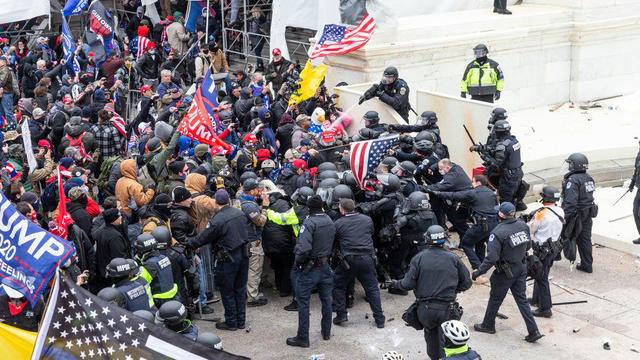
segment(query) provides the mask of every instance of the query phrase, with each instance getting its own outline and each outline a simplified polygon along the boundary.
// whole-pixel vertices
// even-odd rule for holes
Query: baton
[[[627,189],[613,204],[612,206],[615,206],[626,194],[630,192],[630,189]]]
[[[496,313],[496,317],[497,317],[501,319],[508,319],[510,318],[506,315],[502,313],[498,312]]]
[[[463,124],[463,127],[470,140],[475,147],[476,145],[476,144],[469,131],[465,124]]]
[[[552,306],[561,305],[566,305],[575,304],[586,303],[589,301],[585,300],[581,300],[579,301],[570,301],[566,302],[552,303]]]
[[[628,214],[630,215],[626,215],[618,218],[612,219],[608,221],[609,223],[625,219],[629,217],[633,216],[633,214]]]

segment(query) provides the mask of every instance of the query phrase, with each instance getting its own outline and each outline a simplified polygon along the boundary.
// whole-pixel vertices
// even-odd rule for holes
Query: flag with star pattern
[[[357,183],[361,189],[364,189],[367,175],[372,172],[386,155],[388,150],[391,149],[398,138],[398,135],[389,137],[365,141],[360,141],[351,143],[350,148],[350,166],[353,175]]]
[[[184,359],[202,360],[206,359],[225,360],[249,359],[233,355],[226,352],[209,348],[174,332],[138,317],[128,311],[106,302],[77,285],[71,280],[58,273],[50,297],[41,325],[31,359],[75,359],[79,360],[102,359],[121,360]]]

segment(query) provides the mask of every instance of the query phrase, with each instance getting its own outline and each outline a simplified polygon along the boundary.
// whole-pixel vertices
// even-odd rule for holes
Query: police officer
[[[413,290],[418,303],[417,313],[419,321],[424,328],[424,335],[427,346],[427,353],[431,360],[439,359],[444,355],[440,324],[450,319],[450,309],[456,298],[456,293],[465,291],[471,287],[471,282],[467,268],[459,257],[443,248],[447,235],[445,230],[440,225],[432,225],[425,233],[419,245],[421,251],[411,260],[408,272],[402,280],[393,280],[390,287],[408,290]]]
[[[527,251],[531,245],[529,228],[525,222],[515,218],[516,207],[508,202],[502,202],[497,213],[504,220],[492,230],[488,243],[488,253],[479,268],[473,272],[472,279],[476,280],[478,276],[487,272],[491,267],[496,266],[496,270],[492,274],[490,278],[491,284],[491,291],[483,322],[473,326],[476,331],[495,334],[495,317],[509,289],[527,326],[528,334],[524,339],[528,342],[535,342],[543,336],[539,333],[538,328],[526,298],[526,282],[527,270],[524,261]]]
[[[331,197],[331,203],[330,207],[326,212],[329,216],[334,222],[339,219],[343,215],[340,209],[339,204],[341,199],[349,199],[354,200],[353,193],[350,187],[344,184],[337,184],[333,190]]]
[[[331,293],[333,285],[333,275],[329,266],[328,260],[331,253],[336,230],[335,225],[322,209],[322,200],[319,196],[315,195],[308,199],[309,216],[303,223],[295,250],[295,263],[299,270],[296,285],[296,293],[298,305],[298,328],[297,335],[286,339],[287,346],[309,347],[309,305],[312,288],[317,287],[322,306],[321,332],[324,340],[330,340],[331,320],[332,309],[331,304]]]
[[[563,238],[569,240],[570,245],[565,248],[565,257],[572,262],[576,260],[574,240],[580,256],[580,264],[575,268],[581,271],[591,273],[593,260],[592,253],[591,232],[593,223],[591,219],[597,215],[597,208],[593,202],[594,200],[595,182],[591,176],[585,172],[588,168],[588,159],[584,154],[578,153],[574,153],[568,157],[565,161],[568,165],[568,172],[565,174],[562,185],[562,208],[564,209],[566,222],[563,232]]]
[[[333,297],[337,315],[333,320],[334,324],[338,325],[348,321],[347,312],[345,303],[346,293],[349,282],[355,278],[362,284],[376,323],[378,328],[384,328],[385,320],[381,306],[380,293],[378,286],[374,259],[375,253],[373,242],[374,225],[372,220],[369,216],[355,212],[355,202],[348,198],[342,198],[339,202],[339,207],[342,217],[335,221],[335,240],[344,261],[339,262],[335,270],[335,286],[333,290]]]
[[[504,86],[504,76],[499,64],[495,61],[487,57],[488,53],[488,47],[482,43],[473,48],[475,60],[469,63],[466,68],[461,81],[461,97],[466,98],[466,94],[469,93],[472,99],[492,103],[496,100],[499,100]]]
[[[439,182],[425,187],[419,187],[419,190],[427,192],[439,191],[442,192],[453,192],[471,189],[471,181],[468,176],[460,166],[452,162],[447,158],[438,161],[438,170],[443,179]],[[455,204],[450,201],[448,203],[438,197],[432,201],[432,207],[441,225],[445,224],[445,213],[448,220],[453,224],[453,228],[459,235],[461,239],[468,228],[465,217],[457,211]]]
[[[384,72],[382,81],[378,84],[372,85],[359,100],[359,104],[361,104],[365,101],[377,96],[384,103],[394,108],[403,119],[407,121],[410,107],[409,100],[409,89],[408,85],[403,79],[399,79],[398,69],[394,67],[387,67]]]
[[[183,304],[174,300],[172,300],[165,303],[161,306],[156,314],[156,323],[162,324],[167,328],[190,339],[195,341],[198,336],[199,330],[197,326],[187,319],[187,309]]]
[[[229,205],[230,201],[229,195],[226,190],[222,189],[215,192],[215,200],[220,209],[210,220],[205,230],[190,240],[189,247],[196,249],[210,242],[216,254],[215,279],[219,289],[225,313],[225,321],[216,323],[216,329],[233,331],[244,328],[246,319],[246,290],[249,261],[249,244],[246,222],[246,217],[242,211]]]
[[[489,188],[486,176],[482,175],[474,175],[472,184],[473,189],[454,192],[448,192],[432,191],[431,193],[442,198],[465,203],[471,207],[473,220],[474,225],[467,230],[461,240],[460,245],[466,254],[473,269],[478,269],[485,257],[485,243],[491,232],[498,224],[497,212],[495,208],[498,203],[494,191]]]
[[[380,120],[378,112],[372,110],[368,111],[364,114],[362,119],[365,125],[365,128],[372,130],[375,134],[372,138],[377,138],[381,134],[385,132],[386,130],[384,125],[379,123]],[[370,137],[369,135],[364,137]],[[367,139],[362,139],[365,140]]]
[[[494,153],[498,139],[494,130],[495,123],[499,120],[507,120],[508,117],[507,112],[504,108],[498,107],[492,110],[488,123],[489,134],[484,145],[480,144],[472,145],[469,149],[470,152],[477,151],[484,162],[485,167],[483,174],[487,176],[490,183],[496,186],[499,184],[500,174],[497,168],[491,165],[490,155]]]
[[[543,265],[543,271],[540,278],[534,281],[533,295],[529,303],[539,307],[533,311],[533,315],[548,318],[552,316],[551,308],[552,304],[548,275],[553,264],[554,259],[561,249],[559,241],[562,230],[564,219],[564,210],[555,204],[560,198],[560,191],[556,188],[552,186],[544,186],[541,193],[541,197],[542,207],[531,213],[529,222],[528,222],[533,238],[533,244],[534,254],[539,258]]]
[[[159,253],[165,256],[170,260],[173,279],[174,283],[177,283],[178,291],[173,299],[182,302],[186,301],[187,297],[186,291],[187,287],[186,284],[187,272],[189,268],[189,263],[185,254],[185,248],[179,244],[172,245],[172,238],[167,226],[158,226],[152,230],[151,235],[157,242],[157,248]]]
[[[635,187],[640,188],[640,148],[635,160],[635,165],[634,172],[631,178],[631,182],[628,190],[632,193]],[[634,218],[638,233],[640,234],[640,191],[636,191],[636,195],[634,199],[633,206],[633,212]],[[640,244],[640,238],[633,240],[633,244]]]
[[[399,229],[401,242],[399,247],[391,254],[391,258],[396,262],[391,264],[402,269],[402,264],[405,260],[409,261],[414,255],[418,253],[417,245],[422,242],[423,234],[427,231],[430,226],[438,224],[435,214],[431,211],[429,202],[425,193],[418,191],[414,191],[409,195],[404,203],[405,207],[400,215],[396,217]]]
[[[124,298],[124,304],[123,308],[132,312],[138,310],[146,310],[154,312],[158,309],[155,306],[150,287],[146,280],[138,275],[139,268],[137,263],[133,259],[115,258],[106,266],[106,274],[108,278],[113,279],[114,287],[121,293]]]
[[[411,125],[389,124],[389,130],[392,132],[408,133],[415,132],[420,132],[426,130],[435,133],[439,138],[440,131],[438,125],[436,124],[438,120],[437,115],[434,111],[430,111],[426,110],[418,118],[415,125]]]
[[[510,133],[511,125],[505,120],[497,120],[493,128],[497,139],[495,147],[494,154],[490,157],[490,166],[495,167],[500,175],[498,187],[498,192],[501,202],[510,202],[515,203],[515,196],[523,176],[522,165],[520,151],[521,145],[517,139]],[[522,205],[515,207],[523,210]]]
[[[160,306],[169,300],[173,300],[178,292],[178,287],[173,278],[173,273],[170,259],[157,251],[158,243],[151,234],[140,234],[134,243],[135,257],[139,263],[140,267],[140,276],[147,281],[150,285],[153,298],[157,306]]]
[[[391,173],[397,176],[400,180],[401,185],[402,193],[405,197],[413,193],[417,186],[417,184],[414,178],[414,174],[417,168],[415,164],[410,161],[406,160],[399,163],[391,169]]]
[[[445,356],[442,360],[481,360],[480,355],[469,347],[467,343],[470,337],[470,333],[468,327],[463,322],[456,320],[450,320],[440,325],[444,336],[444,348]]]

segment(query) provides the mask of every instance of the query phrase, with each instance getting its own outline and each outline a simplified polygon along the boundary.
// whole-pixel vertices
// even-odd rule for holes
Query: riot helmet
[[[416,151],[422,155],[428,156],[432,154],[433,152],[434,147],[434,143],[432,141],[428,140],[418,140],[420,141],[416,141],[415,145]]]
[[[164,324],[168,327],[182,325],[187,316],[187,309],[183,304],[178,301],[174,300],[170,300],[162,305],[159,309],[155,316],[155,322]]]
[[[148,234],[142,233],[144,234],[139,235],[133,245],[137,256],[141,256],[144,254],[157,249],[158,245],[158,241],[154,237],[152,234]]]
[[[138,270],[138,264],[133,259],[113,258],[106,268],[106,277],[114,279],[124,278],[133,275],[137,274]]]
[[[568,171],[573,172],[582,171],[586,171],[588,168],[588,159],[584,154],[580,153],[572,153],[565,161]]]
[[[383,192],[387,194],[395,192],[399,190],[401,185],[399,178],[395,175],[386,173],[387,174],[377,174],[377,178],[383,188]]]
[[[555,187],[553,186],[548,185],[543,187],[541,194],[540,192],[542,202],[549,203],[554,203],[558,201],[560,199],[561,195],[560,191]]]
[[[331,162],[323,162],[317,166],[317,173],[319,174],[327,170],[337,171],[337,168],[335,164]]]
[[[293,194],[292,193],[291,199],[299,205],[306,205],[307,203],[308,198],[309,198],[314,195],[314,191],[310,188],[306,186],[298,188]]]
[[[157,242],[157,248],[162,249],[167,248],[171,246],[171,241],[172,237],[169,229],[165,226],[156,226],[150,233]]]
[[[412,136],[408,135],[401,135],[399,138],[399,145],[401,150],[406,153],[412,153],[413,151],[414,140]]]
[[[358,141],[369,140],[377,138],[380,135],[375,131],[366,127],[360,129],[357,134],[353,137],[353,141]]]
[[[408,200],[409,210],[417,211],[422,210],[429,210],[430,206],[428,199],[425,193],[418,191],[414,191],[409,195]]]
[[[397,158],[391,156],[387,156],[381,161],[377,168],[377,172],[379,173],[383,173],[390,172],[398,163],[398,162]]]
[[[390,66],[385,69],[383,75],[383,79],[382,79],[384,84],[388,85],[392,84],[398,79],[399,75],[398,71],[396,67]]]
[[[486,45],[482,44],[477,44],[473,49],[475,58],[478,59],[484,57],[488,55],[488,49]]]
[[[137,310],[133,312],[133,315],[153,323],[155,319],[155,315],[151,312],[147,310]]]
[[[507,110],[503,108],[499,107],[492,109],[489,120],[489,129],[490,131],[493,125],[494,125],[496,121],[501,120],[507,120],[508,117]]]
[[[445,242],[448,236],[447,232],[442,226],[438,225],[431,225],[424,234],[424,239],[427,245],[436,246],[442,246]]]
[[[212,349],[221,350],[222,350],[222,342],[220,338],[216,335],[212,333],[208,332],[203,332],[205,333],[199,333],[196,342],[200,343]]]
[[[437,116],[435,112],[431,111],[424,111],[420,116],[417,122],[418,124],[422,125],[426,125],[435,124],[437,121]]]
[[[371,111],[367,111],[364,115],[362,119],[365,123],[365,127],[369,128],[378,124],[379,122],[379,116],[377,112],[372,110]]]
[[[119,307],[123,308],[125,304],[125,299],[121,292],[117,289],[113,287],[106,287],[102,289],[97,293],[98,297],[106,302]]]
[[[413,176],[414,172],[416,171],[417,167],[413,162],[406,160],[399,163],[393,168],[392,168],[391,172],[397,176],[405,177],[409,177]],[[401,176],[399,173],[400,169],[402,172]]]
[[[498,137],[502,137],[506,136],[510,134],[511,126],[508,121],[504,120],[497,120],[494,125],[493,130],[496,134]]]
[[[339,178],[339,176],[335,170],[327,170],[322,172],[317,176],[317,180],[321,182],[322,181],[328,179],[334,179],[338,180]]]
[[[415,138],[414,143],[422,140],[428,140],[434,143],[438,142],[437,141],[437,136],[431,131],[427,130],[423,130],[417,134]]]

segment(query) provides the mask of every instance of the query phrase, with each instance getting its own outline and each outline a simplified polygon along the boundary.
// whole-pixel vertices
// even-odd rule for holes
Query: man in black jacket
[[[36,302],[35,306],[31,306],[24,295],[8,285],[5,285],[4,282],[10,282],[9,277],[3,280],[2,288],[6,294],[0,295],[0,322],[23,330],[34,332],[38,332],[38,326],[44,311],[44,304],[42,297]]]
[[[88,201],[86,194],[82,188],[77,186],[71,188],[68,192],[68,197],[70,201],[67,204],[67,210],[76,224],[82,229],[85,233],[90,234],[92,230],[92,219],[86,209]]]
[[[216,203],[220,206],[220,210],[212,217],[206,229],[195,238],[189,241],[189,247],[196,249],[206,244],[210,243],[216,254],[217,265],[215,271],[216,284],[219,288],[225,312],[225,321],[216,323],[216,329],[233,331],[244,328],[246,320],[246,289],[249,261],[245,251],[249,243],[246,222],[246,217],[242,211],[230,206],[230,198],[226,190],[220,188],[215,195]]]
[[[130,242],[126,239],[119,226],[121,224],[122,218],[119,210],[113,208],[104,211],[102,214],[105,224],[92,233],[92,235],[96,241],[96,250],[97,288],[99,289],[112,285],[106,277],[106,268],[112,259],[117,258],[132,258]]]
[[[189,215],[188,211],[191,207],[192,200],[190,192],[183,187],[176,187],[172,192],[172,198],[173,202],[170,220],[171,232],[173,236],[179,243],[184,244],[188,243],[190,239],[196,236],[197,234],[195,225],[192,219]]]
[[[290,273],[294,263],[294,256],[293,251],[295,244],[295,237],[291,226],[278,224],[271,220],[267,220],[264,226],[262,234],[263,246],[265,254],[269,259],[274,272],[276,286],[281,297],[287,297],[291,295],[292,291],[292,287]],[[285,212],[291,207],[279,192],[270,193],[270,204],[269,208],[274,211],[281,213]]]

